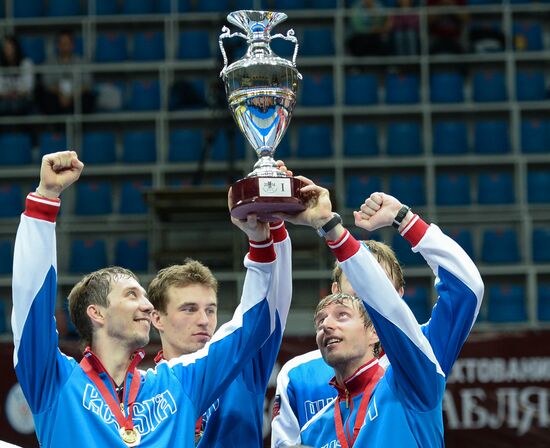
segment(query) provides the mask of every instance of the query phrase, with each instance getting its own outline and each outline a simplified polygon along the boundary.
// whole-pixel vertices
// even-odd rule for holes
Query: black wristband
[[[392,226],[397,229],[398,229],[403,220],[407,214],[409,212],[410,208],[409,206],[403,205],[397,214],[392,223]]]
[[[320,237],[324,237],[327,233],[334,229],[337,225],[342,223],[342,219],[339,214],[335,213],[334,213],[332,218],[320,228],[316,230],[318,231],[317,232]]]

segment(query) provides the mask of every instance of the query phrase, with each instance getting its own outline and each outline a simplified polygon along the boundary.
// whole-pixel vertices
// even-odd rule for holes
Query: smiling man
[[[291,242],[283,222],[269,224],[278,261],[278,265],[274,273],[276,286],[271,292],[278,297],[277,302],[281,304],[276,310],[275,330],[261,348],[248,363],[244,364],[241,372],[197,421],[195,427],[195,439],[199,447],[261,447],[263,442],[263,419],[265,395],[270,376],[279,350],[288,313],[292,291],[291,274]],[[162,269],[149,285],[148,294],[155,308],[152,315],[154,325],[161,337],[162,348],[155,360],[159,365],[179,356],[200,353],[210,340],[217,323],[217,281],[209,269],[198,261],[189,259],[182,265],[175,265]],[[217,369],[223,370],[225,366],[219,365]]]
[[[47,448],[77,445],[87,447],[171,447],[194,447],[195,422],[226,388],[272,336],[281,334],[280,313],[289,306],[290,295],[278,293],[278,284],[289,285],[291,280],[288,270],[280,270],[269,226],[251,215],[244,221],[233,221],[249,238],[249,250],[243,263],[247,269],[240,304],[231,320],[212,335],[210,326],[204,324],[199,331],[190,328],[191,339],[199,346],[210,340],[203,349],[191,355],[177,357],[144,372],[136,367],[145,354],[142,349],[149,341],[152,306],[137,278],[131,271],[117,267],[105,268],[87,275],[74,287],[69,296],[71,317],[87,348],[80,364],[59,351],[54,313],[57,295],[57,273],[55,223],[60,206],[60,194],[80,177],[83,167],[74,151],[65,151],[46,155],[42,160],[39,185],[35,193],[29,194],[17,233],[14,256],[12,325],[14,336],[14,365],[19,382],[32,411],[40,446]]]
[[[283,216],[287,221],[316,228],[335,255],[354,295],[333,294],[320,301],[315,314],[316,340],[324,360],[334,369],[333,385],[338,393],[336,399],[327,405],[302,427],[298,438],[290,441],[313,447],[339,446],[343,448],[368,446],[413,447],[444,447],[442,407],[446,379],[474,323],[480,308],[484,287],[478,270],[460,246],[448,237],[434,224],[429,225],[393,196],[377,192],[371,194],[354,214],[356,225],[371,232],[382,227],[393,226],[411,244],[413,252],[420,252],[434,272],[438,300],[428,323],[420,326],[395,285],[395,279],[369,248],[358,241],[343,227],[341,218],[333,213],[328,191],[305,178],[300,178],[308,185],[301,189],[301,193],[310,197],[307,210],[295,216]],[[375,351],[379,340],[390,363],[386,371],[381,367]]]

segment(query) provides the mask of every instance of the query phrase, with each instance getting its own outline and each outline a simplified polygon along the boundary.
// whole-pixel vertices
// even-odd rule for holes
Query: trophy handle
[[[281,33],[271,36],[271,39],[280,38],[284,39],[285,40],[293,42],[295,45],[294,54],[293,52],[292,62],[295,67],[296,65],[296,59],[298,51],[299,46],[297,38],[295,37],[295,33],[293,29],[289,29],[286,35],[281,34]],[[301,79],[301,75],[299,75],[300,80]]]
[[[219,45],[223,58],[224,62],[224,66],[220,72],[220,76],[224,75],[226,68],[227,70],[228,62],[226,52],[223,45],[223,39],[230,38],[235,36],[243,38],[248,40],[247,36],[239,32],[231,33],[229,28],[223,25],[222,29],[222,33],[219,37]]]

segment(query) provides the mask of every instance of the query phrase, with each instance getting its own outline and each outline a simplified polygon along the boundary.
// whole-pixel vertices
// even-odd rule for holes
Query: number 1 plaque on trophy
[[[305,209],[300,196],[300,189],[304,184],[298,179],[287,176],[278,170],[273,156],[288,127],[296,102],[298,83],[302,76],[297,70],[295,62],[298,48],[298,43],[293,30],[289,30],[286,35],[278,34],[271,36],[271,31],[273,27],[287,18],[286,14],[278,12],[243,10],[230,13],[227,17],[228,21],[242,29],[246,34],[238,32],[232,33],[225,25],[219,38],[219,45],[224,61],[224,66],[220,75],[224,82],[230,110],[239,128],[255,150],[259,159],[254,166],[254,170],[245,178],[238,181],[232,186],[232,201],[231,214],[236,218],[245,219],[248,214],[255,213],[263,220],[273,220],[272,214],[279,212],[295,214]],[[237,37],[246,39],[248,46],[245,56],[229,65],[223,43],[223,39]],[[270,48],[270,40],[280,38],[293,42],[295,46],[292,61],[277,56]]]

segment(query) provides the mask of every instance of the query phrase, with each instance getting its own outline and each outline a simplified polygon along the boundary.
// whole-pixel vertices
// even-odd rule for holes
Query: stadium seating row
[[[120,161],[124,163],[151,163],[158,160],[155,132],[151,130],[125,131],[122,137],[122,157],[117,157],[117,135],[112,131],[90,131],[83,134],[79,152],[84,162],[92,164],[106,164]],[[175,162],[195,162],[204,156],[204,151],[209,150],[209,160],[220,161],[229,159],[229,150],[234,149],[233,159],[240,160],[246,156],[246,143],[241,133],[221,130],[211,135],[198,128],[179,128],[170,130],[168,160]],[[317,158],[330,157],[334,154],[333,145],[333,135],[330,127],[323,125],[304,125],[295,127],[297,136],[294,151],[290,133],[282,141],[276,151],[277,157],[287,159],[292,157],[305,158]],[[416,156],[424,154],[421,128],[418,122],[390,122],[385,129],[385,154],[389,156]],[[459,121],[439,121],[434,124],[432,150],[434,155],[458,155],[470,152],[467,123]],[[475,122],[473,132],[473,152],[482,155],[511,153],[507,122],[498,120]],[[373,124],[352,124],[344,126],[344,155],[348,157],[363,157],[376,156],[381,153],[381,144],[378,127]],[[33,163],[33,142],[30,134],[17,132],[0,134],[0,165],[24,165]],[[522,152],[528,154],[550,154],[550,120],[531,119],[522,121],[520,143]],[[67,147],[67,139],[63,133],[45,132],[38,135],[38,156]]]

